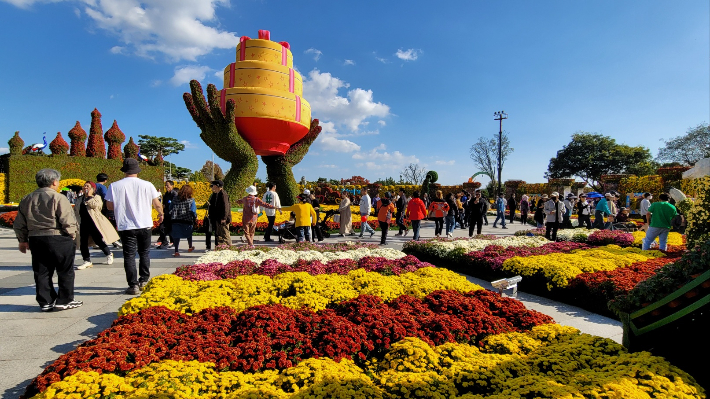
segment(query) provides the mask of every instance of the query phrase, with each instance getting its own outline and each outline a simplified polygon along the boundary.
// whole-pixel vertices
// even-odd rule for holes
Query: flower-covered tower
[[[62,156],[66,156],[69,149],[69,144],[62,138],[61,132],[57,132],[57,136],[49,145],[50,150],[53,155]]]
[[[76,121],[75,126],[69,130],[68,135],[71,142],[70,155],[77,157],[86,157],[86,147],[85,142],[87,137],[87,133],[81,126],[79,121]]]
[[[86,154],[87,157],[104,158],[106,157],[106,152],[101,121],[101,113],[95,108],[91,113],[92,118]]]
[[[113,124],[106,133],[104,138],[108,144],[108,152],[107,159],[114,159],[123,160],[123,155],[121,151],[121,145],[125,140],[125,135],[120,129],[117,124],[117,120],[114,120]]]

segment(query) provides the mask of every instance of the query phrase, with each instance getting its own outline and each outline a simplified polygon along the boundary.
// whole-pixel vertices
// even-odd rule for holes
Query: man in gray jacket
[[[546,228],[545,237],[549,240],[556,241],[558,231],[560,224],[563,220],[566,209],[564,203],[559,201],[559,193],[553,192],[551,195],[551,199],[544,204],[544,212],[546,216]]]
[[[77,232],[77,224],[74,212],[68,199],[58,192],[60,173],[53,169],[42,169],[36,173],[35,179],[39,188],[22,199],[19,205],[18,213],[14,223],[14,229],[19,242],[19,250],[23,253],[31,250],[33,272],[36,285],[36,299],[42,311],[63,310],[77,308],[84,304],[80,301],[74,300],[74,280],[75,276],[73,267],[76,248],[74,240]],[[55,291],[52,280],[55,270],[57,274],[59,290]]]

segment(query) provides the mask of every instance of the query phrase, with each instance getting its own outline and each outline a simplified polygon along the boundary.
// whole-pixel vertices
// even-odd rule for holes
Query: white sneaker
[[[107,256],[106,263],[106,264],[110,265],[113,264],[114,260],[114,256],[113,253],[111,253]]]
[[[93,267],[93,266],[92,262],[88,261],[84,261],[80,266],[76,266],[75,269],[78,270],[82,270]]]

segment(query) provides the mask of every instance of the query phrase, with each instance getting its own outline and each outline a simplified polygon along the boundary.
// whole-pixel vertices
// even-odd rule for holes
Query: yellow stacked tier
[[[310,128],[311,116],[311,111],[310,104],[299,95],[285,91],[256,87],[235,87],[223,89],[220,93],[220,101],[224,106],[229,99],[234,100],[236,105],[236,112],[235,117],[251,117],[270,118],[296,122],[306,127]]]
[[[268,62],[247,60],[236,62],[229,65],[224,69],[224,87],[229,88],[240,87],[244,88],[249,87],[256,87],[286,92],[301,96],[303,91],[303,84],[301,75],[292,68]]]
[[[284,66],[288,68],[293,68],[293,57],[291,51],[287,48],[276,42],[270,40],[256,39],[249,39],[238,43],[236,50],[236,57],[237,61],[244,61],[249,60],[266,62]]]

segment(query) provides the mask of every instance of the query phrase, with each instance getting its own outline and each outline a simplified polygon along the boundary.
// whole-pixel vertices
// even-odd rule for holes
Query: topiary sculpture
[[[120,129],[117,124],[116,120],[114,120],[113,124],[106,133],[104,137],[108,145],[108,152],[107,159],[116,159],[122,161],[123,159],[121,149],[121,145],[125,140],[125,135]]]
[[[431,195],[430,191],[433,183],[435,183],[438,179],[438,173],[435,171],[430,171],[425,175],[425,179],[422,184],[422,196],[425,192],[430,198],[432,196]]]
[[[23,153],[24,141],[20,138],[19,133],[19,131],[16,131],[14,135],[8,142],[10,153],[12,155],[22,155]]]
[[[91,113],[92,118],[86,153],[86,157],[105,158],[106,156],[106,152],[101,121],[101,113],[95,108]]]
[[[58,132],[56,137],[49,145],[50,150],[53,155],[58,156],[66,156],[69,149],[69,145],[63,138],[60,131]]]
[[[85,131],[81,126],[79,121],[76,121],[75,126],[69,130],[68,135],[71,142],[70,155],[77,157],[86,157],[86,149],[85,142],[87,137],[87,133]]]
[[[126,159],[131,158],[139,160],[138,159],[138,154],[139,148],[137,144],[136,145],[132,137],[130,137],[129,141],[124,147],[124,158]]]

